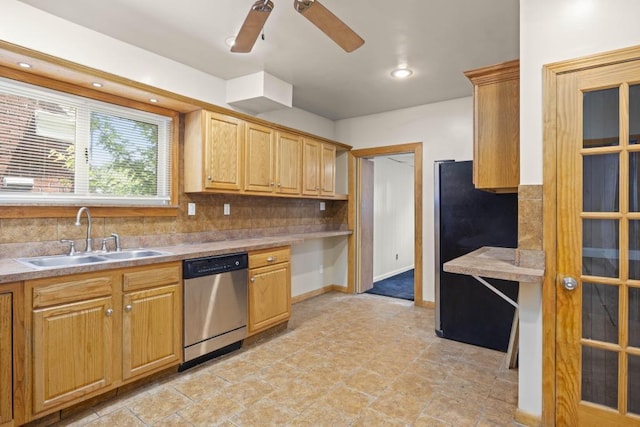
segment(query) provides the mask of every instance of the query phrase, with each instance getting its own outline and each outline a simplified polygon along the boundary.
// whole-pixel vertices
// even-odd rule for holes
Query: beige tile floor
[[[517,401],[517,371],[504,369],[504,353],[437,338],[434,334],[434,310],[414,307],[412,302],[364,294],[356,296],[330,293],[296,304],[287,330],[244,349],[141,388],[125,396],[102,403],[57,424],[60,425],[115,426],[258,426],[267,425],[290,426],[513,426]]]

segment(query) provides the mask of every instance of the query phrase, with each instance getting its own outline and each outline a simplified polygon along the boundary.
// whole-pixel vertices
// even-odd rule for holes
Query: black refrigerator
[[[485,246],[517,248],[517,194],[497,194],[475,189],[472,180],[472,161],[437,161],[435,165],[435,238],[436,278],[435,289],[436,311],[436,334],[441,337],[496,350],[507,351],[514,312],[514,307],[487,288],[471,276],[445,272],[441,266],[446,262]],[[486,279],[489,283],[511,298],[517,301],[518,283],[495,279]]]

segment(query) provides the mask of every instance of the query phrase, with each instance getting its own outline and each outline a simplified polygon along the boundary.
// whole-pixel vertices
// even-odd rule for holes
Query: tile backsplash
[[[328,230],[345,229],[347,225],[348,201],[326,201],[326,210],[320,211],[320,200],[219,194],[206,195],[182,193],[180,197],[180,208],[177,217],[142,217],[108,218],[92,217],[92,236],[94,240],[94,248],[100,248],[100,239],[116,232],[121,236],[123,247],[158,246],[188,242],[209,241]],[[44,218],[0,219],[0,258],[9,257],[64,253],[68,245],[58,242],[62,239],[75,239],[79,250],[84,250],[84,239],[86,235],[86,217],[82,216],[80,227],[74,225],[74,218]],[[187,206],[190,202],[196,204],[196,216],[187,216]],[[223,204],[230,204],[230,216],[223,215]]]

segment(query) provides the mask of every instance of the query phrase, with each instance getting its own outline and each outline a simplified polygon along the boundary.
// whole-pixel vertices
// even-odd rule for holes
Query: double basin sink
[[[84,253],[73,255],[61,255],[45,256],[26,258],[18,258],[15,260],[27,266],[40,269],[43,268],[70,267],[114,261],[133,260],[165,255],[170,255],[169,252],[145,249],[133,249],[131,250],[124,250],[117,252],[104,252]]]

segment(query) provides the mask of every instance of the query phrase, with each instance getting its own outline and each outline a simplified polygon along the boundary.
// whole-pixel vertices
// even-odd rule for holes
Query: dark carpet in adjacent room
[[[409,300],[414,300],[414,269],[410,270],[374,283],[373,287],[364,293],[367,293],[397,298]]]

